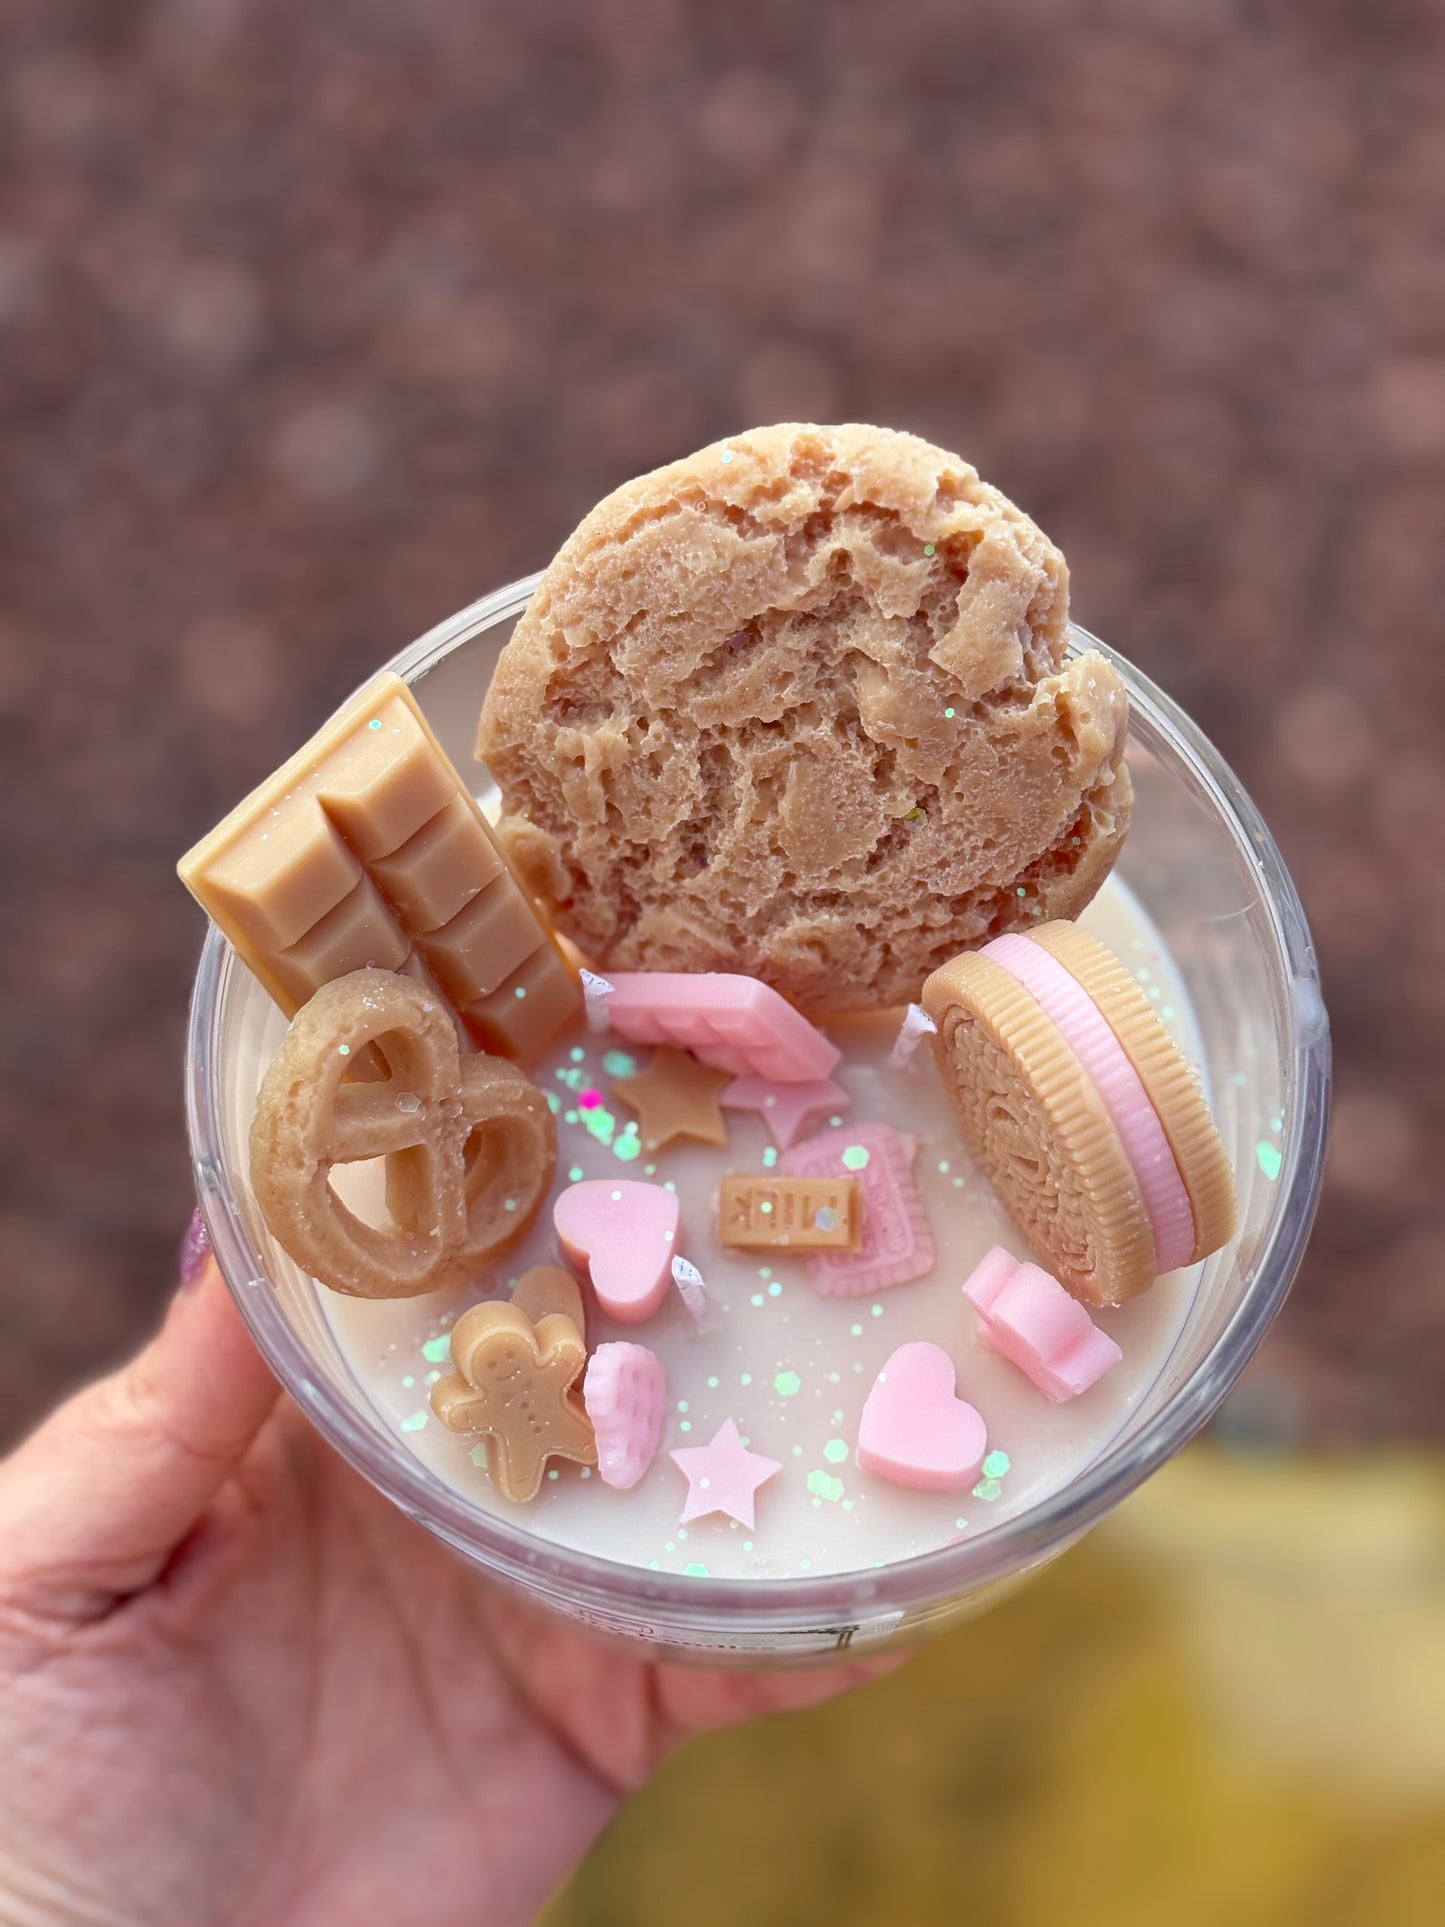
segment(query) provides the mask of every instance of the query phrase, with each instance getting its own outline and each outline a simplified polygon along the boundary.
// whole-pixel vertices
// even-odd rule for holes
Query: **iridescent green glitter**
[[[846,1147],[841,1154],[841,1160],[847,1170],[855,1172],[867,1167],[870,1161],[870,1155],[866,1147],[860,1144],[853,1144]]]
[[[571,1060],[573,1064],[579,1064],[583,1062],[586,1054],[584,1048],[579,1046],[573,1046],[569,1053]]]
[[[379,731],[382,727],[382,722],[380,718],[373,718],[369,723],[369,728],[374,731]]]
[[[936,552],[936,547],[932,542],[924,545],[923,553],[927,557],[933,557]]]
[[[1256,1159],[1263,1174],[1270,1181],[1277,1179],[1282,1168],[1282,1155],[1278,1147],[1266,1141],[1259,1141],[1255,1148]]]
[[[703,1577],[709,1576],[709,1569],[706,1564],[696,1561],[686,1563],[683,1569],[684,1575]]]
[[[781,1296],[783,1288],[780,1282],[775,1281],[768,1285],[767,1292],[769,1297],[773,1298],[777,1298]]]
[[[427,1425],[429,1414],[424,1410],[416,1410],[401,1421],[401,1429],[406,1432],[418,1432]]]
[[[416,1384],[415,1375],[408,1374],[403,1376],[401,1381],[403,1388],[410,1389]]]
[[[561,1101],[553,1091],[548,1091],[544,1093],[549,1107],[554,1116],[561,1112]]]
[[[486,1444],[478,1444],[471,1449],[469,1456],[474,1464],[485,1469],[488,1463]]]
[[[570,1168],[568,1173],[569,1181],[573,1183],[582,1182],[584,1175],[582,1167],[575,1165]]]
[[[802,1381],[796,1372],[788,1370],[777,1373],[774,1382],[774,1389],[782,1396],[792,1396],[800,1390]]]
[[[831,1463],[838,1464],[846,1462],[849,1456],[849,1447],[846,1441],[840,1438],[834,1438],[827,1441],[823,1448],[824,1457]]]
[[[851,1335],[855,1337],[861,1337],[863,1333],[864,1327],[858,1323],[853,1323],[850,1328]]]
[[[625,1078],[636,1074],[638,1067],[636,1060],[627,1053],[615,1049],[611,1049],[604,1053],[601,1061],[603,1070],[610,1076],[616,1078]]]
[[[945,718],[950,720],[954,719],[956,715],[956,711],[954,707],[950,706],[945,708],[944,713]]]
[[[350,1056],[350,1046],[342,1043],[339,1047],[339,1054],[346,1056]]]
[[[423,1356],[428,1362],[433,1364],[445,1362],[450,1354],[450,1334],[442,1334],[425,1342],[422,1347]]]
[[[842,1498],[845,1490],[844,1482],[820,1469],[816,1469],[809,1473],[806,1483],[808,1491],[817,1499],[835,1502]]]
[[[628,1123],[621,1135],[617,1137],[612,1146],[613,1154],[623,1162],[635,1160],[641,1154],[642,1146],[636,1123]]]
[[[779,1153],[776,1147],[770,1145],[763,1150],[762,1161],[765,1168],[770,1169],[776,1166],[779,1157]]]
[[[981,1469],[986,1478],[1001,1479],[1010,1471],[1011,1462],[1008,1454],[1001,1450],[993,1450],[984,1458]]]
[[[750,1302],[756,1308],[762,1307],[765,1301],[764,1297],[762,1293],[756,1293],[751,1296]]]
[[[1001,1483],[996,1479],[989,1478],[982,1481],[973,1489],[973,1495],[985,1501],[992,1502],[1000,1496],[1002,1489]]]

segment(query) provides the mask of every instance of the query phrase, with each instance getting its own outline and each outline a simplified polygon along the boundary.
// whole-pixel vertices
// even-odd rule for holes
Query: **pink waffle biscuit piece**
[[[974,1407],[956,1396],[956,1369],[949,1355],[935,1344],[918,1340],[897,1348],[886,1362],[866,1400],[859,1427],[856,1454],[859,1467],[893,1483],[928,1491],[958,1491],[970,1489],[979,1476],[987,1448],[986,1424]]]
[[[690,1052],[705,1064],[739,1077],[752,1075],[788,1084],[826,1079],[841,1058],[839,1050],[775,990],[754,978],[724,973],[621,972],[611,975],[605,1013],[613,1030],[632,1043],[670,1044]]]
[[[600,1308],[619,1323],[642,1323],[657,1311],[671,1284],[679,1218],[678,1196],[661,1185],[638,1180],[606,1179],[575,1182],[560,1194],[553,1207],[554,1226],[569,1264],[583,1276],[589,1276]]]
[[[930,1273],[935,1263],[935,1250],[929,1221],[911,1175],[917,1140],[882,1123],[871,1122],[830,1130],[784,1153],[777,1168],[791,1177],[852,1176],[859,1180],[863,1195],[862,1242],[857,1250],[812,1253],[807,1260],[811,1283],[823,1296],[856,1297],[914,1281]]]
[[[617,1489],[635,1487],[653,1461],[660,1439],[666,1399],[666,1373],[661,1359],[645,1346],[625,1341],[600,1344],[588,1363],[583,1390],[585,1408],[596,1435],[598,1472],[603,1481]]]
[[[963,1285],[963,1294],[979,1312],[981,1336],[991,1347],[1018,1367],[1052,1402],[1059,1403],[1083,1393],[1122,1359],[1122,1352],[1114,1340],[1095,1326],[1087,1311],[1052,1275],[1032,1263],[1020,1262],[999,1245],[991,1249]]]

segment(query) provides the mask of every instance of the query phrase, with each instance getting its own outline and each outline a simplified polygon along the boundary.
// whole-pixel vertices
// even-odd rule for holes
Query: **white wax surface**
[[[641,1068],[650,1052],[577,1024],[530,1072],[560,1102],[557,1191],[575,1177],[673,1180],[682,1199],[680,1248],[702,1271],[713,1307],[708,1328],[698,1331],[676,1291],[645,1326],[615,1327],[589,1302],[588,1346],[619,1337],[651,1346],[668,1369],[668,1413],[658,1456],[638,1487],[621,1493],[572,1463],[558,1461],[533,1504],[510,1506],[470,1455],[477,1441],[449,1433],[429,1411],[429,1385],[450,1368],[445,1333],[470,1303],[502,1294],[529,1265],[560,1261],[548,1203],[499,1268],[465,1293],[378,1303],[320,1293],[340,1347],[381,1417],[435,1473],[479,1507],[507,1514],[542,1538],[652,1570],[769,1579],[861,1569],[931,1551],[1024,1511],[1069,1482],[1105,1449],[1165,1366],[1201,1271],[1173,1273],[1126,1307],[1094,1316],[1122,1347],[1124,1361],[1082,1397],[1056,1406],[981,1342],[960,1285],[989,1246],[1001,1242],[1022,1258],[1028,1251],[968,1157],[926,1042],[904,1070],[886,1068],[900,1013],[835,1028],[845,1059],[835,1074],[853,1098],[841,1121],[881,1120],[922,1140],[914,1174],[933,1229],[938,1261],[929,1278],[864,1299],[822,1298],[810,1285],[802,1258],[722,1251],[716,1236],[714,1195],[724,1172],[762,1171],[770,1136],[757,1113],[730,1111],[727,1149],[683,1143],[627,1162],[586,1129],[574,1093],[556,1073],[581,1072],[621,1129],[632,1114],[610,1100],[604,1053],[622,1051]],[[957,1363],[959,1392],[984,1415],[991,1449],[1008,1455],[1008,1471],[975,1492],[935,1495],[905,1490],[859,1470],[853,1457],[861,1408],[877,1373],[896,1346],[920,1338],[942,1345]],[[686,1482],[668,1450],[705,1444],[729,1417],[755,1449],[784,1464],[758,1494],[755,1531],[716,1516],[678,1526]],[[1129,892],[1112,879],[1081,921],[1138,974],[1192,1063],[1202,1056],[1181,981]],[[346,1196],[366,1210],[366,1173],[349,1172]]]

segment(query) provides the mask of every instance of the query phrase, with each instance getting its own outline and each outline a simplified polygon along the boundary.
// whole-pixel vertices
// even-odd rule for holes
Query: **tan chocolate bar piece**
[[[388,671],[374,679],[304,747],[181,860],[178,874],[289,1018],[325,983],[365,966],[404,971],[435,989],[481,1048],[517,1059],[535,1055],[582,1005],[576,977],[508,865],[476,804],[401,679]]]
[[[862,1196],[856,1177],[768,1177],[731,1174],[722,1179],[720,1198],[720,1237],[724,1247],[747,1249],[857,1250],[862,1232]]]

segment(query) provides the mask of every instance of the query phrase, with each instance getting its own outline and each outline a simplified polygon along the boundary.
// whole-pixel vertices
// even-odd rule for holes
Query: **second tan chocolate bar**
[[[723,1178],[720,1193],[720,1235],[723,1246],[742,1249],[857,1250],[862,1236],[862,1194],[856,1177],[795,1178],[730,1175]]]
[[[481,1048],[518,1059],[533,1056],[581,1006],[577,979],[506,863],[484,818],[401,679],[386,672],[365,687],[306,746],[188,853],[179,866],[180,877],[289,1017],[324,984],[365,966],[403,971],[433,987]]]

